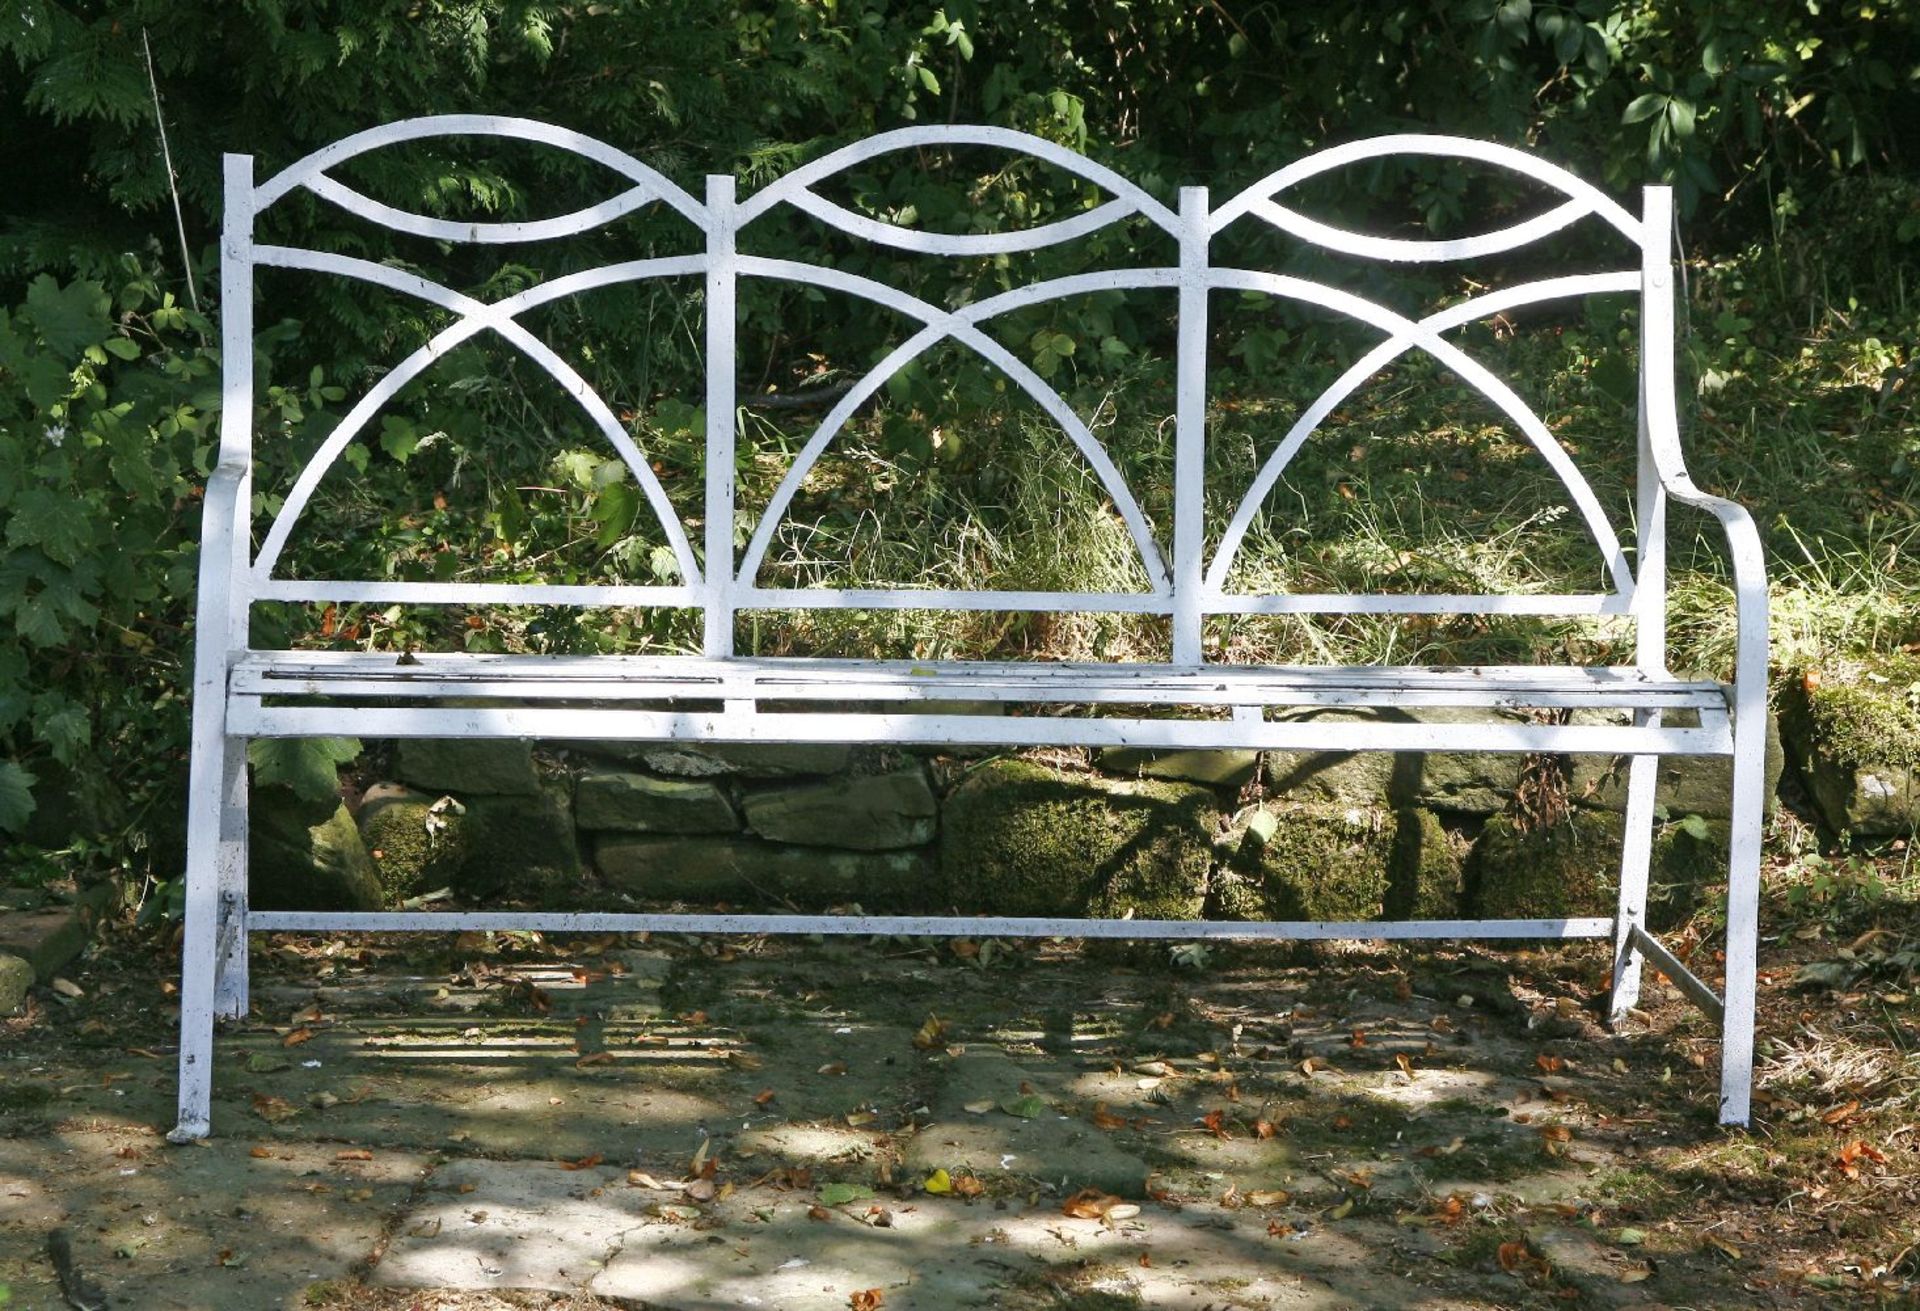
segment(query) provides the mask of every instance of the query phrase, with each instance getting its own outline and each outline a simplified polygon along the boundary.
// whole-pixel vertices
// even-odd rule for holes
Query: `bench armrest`
[[[1670,468],[1667,461],[1659,461],[1660,486],[1673,501],[1712,515],[1725,531],[1730,553],[1736,608],[1735,706],[1736,722],[1757,720],[1764,716],[1767,689],[1769,605],[1762,544],[1755,520],[1745,506],[1699,489],[1684,468]]]

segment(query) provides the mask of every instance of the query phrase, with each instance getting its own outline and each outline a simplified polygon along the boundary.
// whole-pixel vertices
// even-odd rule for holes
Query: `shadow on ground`
[[[567,1306],[893,1308],[1748,1306],[1797,1304],[1807,1290],[1756,1261],[1753,1209],[1711,1221],[1712,1198],[1765,1184],[1712,1166],[1712,1153],[1741,1147],[1713,1126],[1712,1034],[1652,983],[1647,1014],[1616,1036],[1595,1024],[1607,961],[1592,947],[1495,954],[1356,948],[1224,951],[1202,972],[1170,970],[1158,956],[1087,956],[1060,944],[737,941],[729,944],[468,935],[455,944],[388,938],[368,948],[293,936],[256,942],[254,1014],[219,1040],[214,1141],[169,1149],[172,1039],[162,970],[130,960],[86,979],[88,994],[11,1034],[0,1095],[0,1279],[21,1311],[67,1305],[45,1248],[50,1231],[68,1234],[77,1275],[118,1308]]]

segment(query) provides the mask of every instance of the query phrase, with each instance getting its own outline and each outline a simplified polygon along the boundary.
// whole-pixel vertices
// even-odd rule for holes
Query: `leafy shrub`
[[[184,737],[184,676],[192,589],[199,472],[206,469],[217,397],[217,359],[204,343],[207,324],[160,289],[150,271],[129,256],[112,292],[97,281],[36,277],[18,306],[0,309],[0,616],[0,829],[19,829],[31,815],[38,758],[72,771],[105,756],[123,783],[141,771],[161,768]]]

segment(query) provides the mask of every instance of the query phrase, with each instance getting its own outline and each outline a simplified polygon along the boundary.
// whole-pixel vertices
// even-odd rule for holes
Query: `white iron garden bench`
[[[1615,1021],[1636,1003],[1642,961],[1651,961],[1723,1026],[1719,1120],[1748,1122],[1766,717],[1767,605],[1759,536],[1742,507],[1698,490],[1684,468],[1676,420],[1671,192],[1648,186],[1636,214],[1576,176],[1516,149],[1458,138],[1401,134],[1356,142],[1299,160],[1216,205],[1203,187],[1182,188],[1173,208],[1120,175],[1057,144],[998,127],[930,126],[883,133],[809,163],[740,200],[732,176],[710,176],[699,199],[624,152],[575,132],[512,117],[446,116],[403,121],[345,138],[258,182],[250,156],[226,157],[223,269],[224,424],[207,495],[199,576],[177,1141],[209,1134],[214,1020],[247,1012],[247,935],[275,931],[673,931],[1221,939],[1611,939]],[[249,911],[247,885],[248,741],[343,734],[380,738],[613,739],[737,743],[827,743],[1603,754],[1629,759],[1624,857],[1611,917],[1385,922],[1212,922],[893,915]],[[321,476],[397,392],[455,344],[492,331],[554,377],[636,478],[678,565],[678,582],[643,587],[287,578],[282,553]],[[759,582],[772,536],[803,478],[848,419],[898,369],[943,341],[971,348],[1052,417],[1095,472],[1137,549],[1149,586],[1131,594],[780,588]],[[1597,547],[1605,588],[1585,594],[1235,594],[1228,568],[1294,452],[1359,384],[1411,350],[1479,390],[1552,469]],[[437,306],[455,319],[360,396],[256,536],[252,499],[255,270],[266,268],[354,278]],[[516,316],[583,290],[664,277],[704,278],[705,440],[703,549],[696,549],[648,460],[605,400]],[[1163,541],[1083,418],[983,326],[1003,312],[1073,294],[1157,288],[1178,300],[1172,508]],[[779,279],[865,298],[923,325],[844,394],[801,449],[743,548],[735,545],[736,289],[743,279]],[[1446,337],[1450,329],[1522,307],[1603,293],[1638,299],[1640,336],[1638,454],[1629,550],[1568,450],[1510,387]],[[1248,488],[1225,490],[1239,510],[1213,542],[1204,522],[1209,292],[1262,293],[1344,314],[1378,334],[1378,343],[1298,417]],[[678,607],[702,616],[704,651],[676,656],[577,656],[254,649],[248,615],[259,602]],[[1633,662],[1605,667],[1243,666],[1208,660],[1202,624],[1215,615],[1613,615],[1635,624]],[[829,608],[1124,613],[1164,616],[1172,637],[1159,663],[929,662],[750,656],[733,647],[737,613]],[[645,206],[666,205],[697,232],[697,253],[608,264],[484,303],[387,263],[255,241],[256,217],[300,190],[387,229],[443,243],[524,243],[586,233]],[[540,221],[457,223],[391,208],[349,187],[329,171],[371,150],[441,136],[512,138],[578,154],[622,176],[630,187],[599,205]],[[1112,200],[1026,231],[951,236],[881,223],[826,198],[816,187],[885,152],[943,145],[1025,153],[1103,189]],[[1514,251],[1582,220],[1606,225],[1632,252],[1620,268],[1566,273],[1486,293],[1416,321],[1349,292],[1288,274],[1216,264],[1209,254],[1222,230],[1252,222],[1360,262],[1456,261]],[[851,239],[922,256],[976,257],[1036,250],[1124,222],[1156,230],[1178,261],[1056,278],[949,308],[837,268],[745,253],[735,240],[779,207],[793,207]],[[1544,214],[1489,233],[1449,241],[1365,236],[1316,222],[1282,202],[1288,190],[1339,167],[1391,156],[1425,156],[1519,174],[1561,198]],[[1657,769],[1664,756],[1732,757],[1731,842],[1724,981],[1716,992],[1645,929]],[[1730,548],[1739,632],[1733,683],[1680,678],[1667,670],[1665,544],[1673,502],[1717,518]],[[1483,723],[1274,715],[1290,707],[1393,708],[1414,706],[1613,712],[1494,717]],[[1018,704],[1019,715],[980,713],[993,702]]]

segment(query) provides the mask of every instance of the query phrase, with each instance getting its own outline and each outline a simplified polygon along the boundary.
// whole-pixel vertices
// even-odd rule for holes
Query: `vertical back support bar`
[[[246,522],[250,507],[250,427],[253,398],[253,162],[251,156],[227,155],[224,161],[224,211],[221,249],[222,405],[218,453],[204,499],[197,594],[186,883],[182,963],[178,1122],[170,1137],[179,1142],[207,1135],[210,1121],[212,1029],[215,1012],[235,1014],[246,1007],[246,780],[244,743],[227,740],[227,673],[233,654],[245,649],[247,637]]]
[[[1719,1120],[1724,1125],[1746,1125],[1750,1119],[1757,957],[1759,873],[1764,820],[1764,783],[1767,718],[1768,607],[1758,537],[1749,516],[1731,503],[1700,493],[1685,477],[1679,462],[1675,398],[1673,281],[1671,257],[1672,199],[1669,187],[1648,187],[1644,193],[1642,243],[1642,404],[1656,458],[1664,447],[1671,450],[1674,467],[1664,480],[1670,492],[1679,489],[1684,501],[1715,513],[1727,528],[1733,559],[1740,627],[1735,661],[1733,775]]]
[[[1201,590],[1204,537],[1206,354],[1207,341],[1209,212],[1208,191],[1204,187],[1182,187],[1180,194],[1179,280],[1172,598],[1173,663],[1193,666],[1203,663]]]
[[[705,286],[706,335],[705,550],[706,601],[704,619],[704,654],[712,659],[733,655],[735,565],[733,540],[735,457],[736,244],[735,179],[731,174],[707,176],[708,258]]]
[[[1636,664],[1644,670],[1666,669],[1666,543],[1668,500],[1653,447],[1650,406],[1659,402],[1648,394],[1647,369],[1642,365],[1637,403],[1637,450],[1635,590]],[[1634,945],[1631,927],[1644,922],[1652,823],[1659,759],[1635,756],[1630,767],[1615,944],[1614,975],[1609,1010],[1611,1024],[1620,1025],[1638,1001],[1642,960]],[[1654,277],[1668,268],[1670,203],[1666,189],[1648,188],[1642,197],[1642,316],[1654,313],[1652,302],[1663,294]],[[1648,324],[1643,331],[1642,352],[1663,348]],[[1663,349],[1671,351],[1670,335]]]

